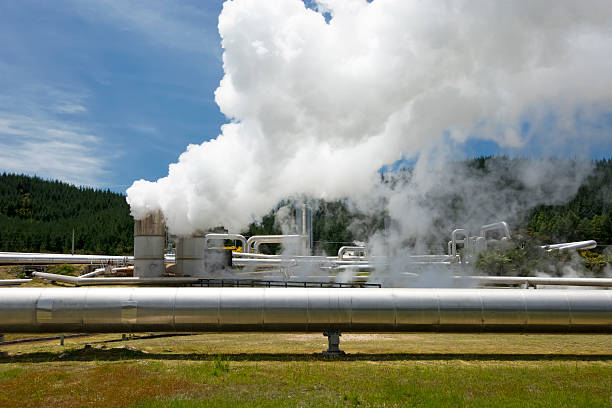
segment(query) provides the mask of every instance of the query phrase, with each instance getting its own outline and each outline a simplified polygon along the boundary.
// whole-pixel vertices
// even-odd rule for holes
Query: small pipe
[[[244,253],[247,251],[247,242],[246,238],[242,235],[238,234],[231,234],[213,233],[209,233],[211,234],[206,234],[204,247],[208,249],[208,244],[210,240],[232,240],[236,241],[237,240],[241,242]]]
[[[30,282],[33,279],[6,279],[4,280],[0,280],[0,286],[10,286],[19,285]]]
[[[288,241],[295,240],[304,239],[305,237],[301,235],[256,235],[250,237],[247,241],[247,252],[251,253],[253,251],[258,252],[260,244],[265,243],[275,243],[282,244]]]
[[[338,251],[338,260],[342,261],[344,258],[345,253],[349,251],[359,252],[363,252],[364,253],[363,257],[357,256],[355,257],[360,258],[362,258],[368,255],[366,251],[367,251],[366,247],[362,246],[342,246]]]
[[[469,232],[464,229],[454,229],[451,234],[451,245],[449,254],[453,256],[457,256],[457,243],[463,244],[465,249],[468,250],[470,241],[469,238]],[[458,240],[456,236],[460,234],[464,236],[462,240]]]
[[[201,282],[201,278],[183,277],[154,277],[150,278],[136,277],[87,278],[39,272],[34,272],[33,276],[49,281],[68,283],[79,286],[92,285],[161,285],[192,284]]]
[[[498,222],[482,226],[480,230],[480,236],[486,238],[486,232],[496,230],[500,230],[507,239],[511,239],[510,230],[508,224],[504,221],[500,221],[502,222]]]
[[[597,242],[593,240],[588,240],[586,241],[573,242],[565,243],[553,244],[541,246],[540,248],[550,251],[556,249],[560,251],[576,249],[574,250],[583,250],[592,249],[597,246]]]
[[[0,252],[0,264],[16,264],[20,265],[27,264],[91,264],[99,263],[101,264],[114,263],[120,263],[125,264],[133,262],[133,256],[127,256],[93,255],[48,254],[42,253]]]
[[[81,278],[88,278],[102,274],[106,271],[106,268],[98,268],[93,271],[79,276]]]
[[[608,278],[574,278],[552,277],[515,277],[493,276],[455,276],[454,279],[458,281],[468,281],[483,284],[528,284],[529,286],[542,285],[580,286],[612,287],[612,279]]]

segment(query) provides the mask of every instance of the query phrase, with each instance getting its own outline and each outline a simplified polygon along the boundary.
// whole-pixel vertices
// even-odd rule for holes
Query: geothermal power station
[[[307,206],[296,210],[295,234],[251,236],[225,233],[202,233],[168,239],[163,215],[158,211],[134,223],[134,257],[13,253],[0,253],[0,264],[31,264],[74,263],[98,265],[94,270],[79,277],[33,272],[35,278],[79,286],[50,288],[0,288],[0,333],[169,332],[321,332],[329,338],[328,354],[340,354],[339,337],[343,332],[505,332],[532,333],[612,333],[612,279],[474,276],[467,272],[479,251],[512,238],[506,222],[484,225],[476,236],[463,229],[452,230],[445,254],[401,256],[401,269],[391,268],[388,256],[371,256],[365,246],[345,246],[334,256],[312,256],[312,218]],[[541,249],[558,251],[588,249],[596,245],[594,240],[545,246]],[[261,254],[261,244],[281,244],[281,254]],[[26,279],[0,282],[12,286],[30,281]],[[173,245],[174,252],[165,251]]]

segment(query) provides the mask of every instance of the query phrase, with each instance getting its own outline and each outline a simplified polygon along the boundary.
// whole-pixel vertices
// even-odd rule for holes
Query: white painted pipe
[[[593,249],[597,246],[597,242],[593,240],[588,240],[586,241],[582,241],[565,243],[553,244],[541,246],[541,248],[550,251],[556,249],[560,251],[569,250],[582,250]]]
[[[205,235],[205,248],[208,248],[209,241],[214,240],[227,240],[240,241],[242,245],[242,250],[247,253],[247,242],[246,238],[242,235],[238,234],[230,234],[214,233],[210,233]]]
[[[480,236],[486,238],[486,234],[488,231],[492,231],[497,230],[502,232],[503,239],[504,238],[511,239],[510,230],[508,224],[504,221],[500,221],[502,222],[498,222],[482,226],[480,230]]]
[[[358,253],[360,252],[364,254],[362,257],[358,256],[352,256],[352,258],[362,258],[368,255],[367,254],[366,250],[367,251],[366,247],[362,246],[343,246],[339,248],[338,253],[338,260],[342,261],[346,252],[351,251]]]
[[[608,278],[575,278],[553,277],[520,277],[498,276],[455,276],[454,278],[458,281],[473,282],[477,284],[526,284],[527,286],[544,285],[577,286],[612,287],[612,279]]]
[[[264,243],[270,243],[285,244],[291,242],[295,242],[301,240],[307,239],[307,237],[300,235],[258,235],[252,236],[247,240],[247,252],[259,252],[259,246]]]
[[[35,264],[39,265],[54,264],[122,264],[133,263],[133,256],[90,255],[53,254],[45,253],[33,253],[11,252],[0,252],[0,264],[13,264],[20,265]]]
[[[2,279],[4,280],[0,280],[0,286],[15,286],[30,282],[33,279]]]

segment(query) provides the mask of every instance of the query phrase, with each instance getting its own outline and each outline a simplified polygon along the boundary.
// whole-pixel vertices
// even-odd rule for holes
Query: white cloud
[[[0,80],[3,90],[0,96],[0,171],[22,173],[61,180],[72,183],[96,186],[107,176],[107,165],[103,160],[100,152],[103,146],[101,138],[85,124],[84,116],[87,112],[88,91],[74,86],[55,86],[35,80],[17,68],[4,63],[0,65],[0,73],[4,74]]]
[[[73,104],[59,104],[61,105],[57,105],[55,109],[57,113],[67,114],[71,114],[82,113],[86,112],[87,110],[83,105]]]
[[[92,2],[85,0],[70,0],[77,12],[82,16],[93,22],[103,22],[111,24],[124,31],[143,34],[152,41],[167,47],[176,48],[191,52],[203,52],[217,56],[219,53],[216,27],[207,26],[202,23],[211,17],[205,7],[194,7],[185,2],[161,0],[138,0],[134,1],[112,0],[104,0]]]
[[[2,148],[0,152],[0,168],[4,171],[37,175],[43,177],[57,179],[77,184],[90,185],[97,185],[99,181],[106,173],[105,168],[106,164],[97,152],[100,146],[101,140],[80,127],[47,118],[36,117],[0,112],[0,144]]]

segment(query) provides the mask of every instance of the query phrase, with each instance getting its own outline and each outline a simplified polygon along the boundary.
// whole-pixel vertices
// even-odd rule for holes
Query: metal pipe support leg
[[[344,351],[340,350],[339,346],[341,333],[334,331],[332,332],[325,332],[322,334],[328,338],[328,350],[323,351],[323,355],[330,356],[336,356],[345,355]]]

